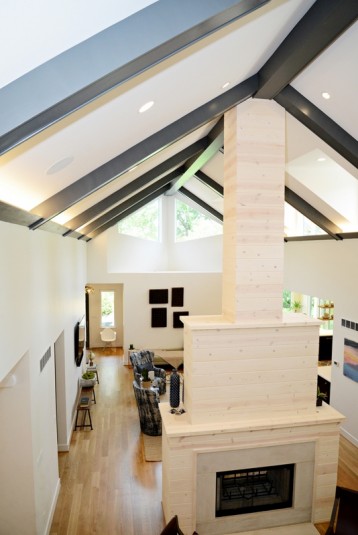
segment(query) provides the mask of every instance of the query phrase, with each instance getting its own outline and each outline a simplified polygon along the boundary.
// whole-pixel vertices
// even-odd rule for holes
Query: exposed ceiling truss
[[[350,0],[317,0],[260,70],[253,76],[191,112],[97,168],[27,212],[5,204],[0,203],[0,220],[27,226],[32,230],[42,227],[47,230],[87,241],[95,237],[160,195],[172,195],[179,191],[188,197],[221,222],[223,216],[183,186],[194,176],[219,196],[223,196],[223,187],[202,172],[202,168],[214,154],[223,148],[223,113],[251,97],[273,99],[354,166],[358,168],[358,142],[289,84],[306,66],[358,19],[358,3]],[[30,104],[26,111],[20,107],[14,120],[7,111],[15,106],[18,91],[10,93],[12,84],[8,86],[9,94],[1,94],[0,111],[4,113],[4,124],[9,129],[0,136],[0,155],[8,151],[128,80],[135,77],[184,48],[266,4],[269,0],[221,0],[220,4],[212,0],[182,0],[179,10],[175,0],[170,1],[157,3],[66,52],[52,61],[62,63],[55,66],[61,76],[66,74],[61,69],[76,70],[76,61],[83,61],[86,56],[96,57],[82,76],[74,80],[71,95],[59,94],[57,89],[49,92],[54,100],[43,102],[43,109],[37,109],[39,99],[32,89],[40,77],[45,85],[55,83],[46,64],[16,81],[29,96]],[[69,221],[64,226],[54,223],[52,219],[141,163],[212,121],[217,122],[208,135],[116,191]],[[287,187],[285,193],[286,201],[325,231],[327,235],[316,239],[330,239],[357,238],[357,233],[343,233],[341,229]],[[132,25],[140,23],[143,16],[149,17],[154,29],[136,46],[128,46],[134,35]],[[178,22],[175,33],[162,22],[173,17],[173,9],[177,10]],[[122,56],[113,53],[120,48],[126,51]],[[325,31],[317,32],[317,26],[324,24]],[[128,45],[121,48],[123,38]],[[109,57],[103,66],[102,57]]]

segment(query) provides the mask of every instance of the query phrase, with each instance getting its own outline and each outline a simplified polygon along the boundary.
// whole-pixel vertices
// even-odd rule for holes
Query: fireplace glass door
[[[222,472],[216,473],[216,517],[257,512],[292,507],[294,468],[294,464],[254,468]]]

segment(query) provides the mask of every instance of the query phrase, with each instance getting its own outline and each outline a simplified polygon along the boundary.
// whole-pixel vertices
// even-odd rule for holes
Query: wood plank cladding
[[[287,322],[279,322],[275,325],[263,325],[252,326],[233,324],[224,321],[205,325],[198,322],[198,318],[186,318],[184,333],[185,361],[185,406],[192,424],[216,421],[229,421],[248,417],[257,418],[258,414],[271,416],[285,413],[294,414],[315,411],[319,322],[302,315],[292,313],[287,315]]]
[[[273,102],[258,100],[250,100],[225,113],[224,208],[223,270],[223,314],[230,321],[249,322],[272,319],[280,320],[282,312],[283,270],[284,200],[285,147],[285,119],[284,110]]]
[[[339,426],[343,416],[329,406],[322,406],[309,416],[296,415],[277,417],[263,417],[256,419],[241,419],[226,425],[222,423],[215,426],[211,423],[196,425],[191,425],[187,414],[179,417],[170,413],[168,404],[162,403],[160,407],[164,428],[162,445],[163,465],[163,507],[165,518],[170,519],[174,514],[178,514],[182,530],[189,535],[196,529],[206,534],[229,533],[236,532],[237,528],[248,530],[263,527],[260,523],[256,527],[252,514],[240,516],[236,521],[229,517],[225,519],[214,519],[212,524],[205,522],[200,525],[199,515],[203,505],[199,503],[202,499],[207,503],[208,499],[202,490],[198,493],[200,470],[199,456],[204,455],[210,459],[209,465],[211,471],[215,470],[221,459],[238,458],[238,464],[245,451],[249,458],[244,466],[253,467],[250,452],[265,456],[269,447],[274,452],[276,443],[282,449],[289,452],[291,447],[300,449],[300,445],[311,443],[314,447],[313,490],[312,481],[308,490],[312,490],[312,500],[310,516],[313,523],[327,521],[330,517],[336,488],[339,439]],[[290,524],[296,522],[294,508],[287,511],[288,517],[284,523]],[[208,485],[208,491],[212,493],[213,487]],[[297,513],[301,508],[297,499]],[[261,462],[268,462],[266,457]],[[213,507],[210,514],[214,515]],[[226,530],[222,527],[224,522]],[[270,516],[275,519],[275,514]]]

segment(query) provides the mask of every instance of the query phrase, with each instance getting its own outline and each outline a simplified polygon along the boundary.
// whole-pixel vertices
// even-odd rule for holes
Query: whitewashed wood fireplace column
[[[284,194],[285,168],[285,110],[275,103],[265,100],[250,100],[225,113],[224,148],[225,152],[224,167],[224,229],[223,252],[223,314],[225,319],[234,322],[257,322],[263,320],[282,320],[283,265]]]
[[[316,398],[319,322],[302,314],[282,313],[284,226],[285,118],[285,111],[275,102],[254,99],[245,102],[225,114],[224,218],[222,304],[222,314],[215,316],[188,316],[182,318],[184,326],[184,372],[185,414],[172,415],[168,404],[160,403],[163,426],[162,450],[163,470],[163,509],[166,520],[177,513],[184,533],[190,535],[194,530],[209,535],[244,532],[269,527],[326,521],[329,517],[335,493],[340,423],[343,417],[329,405],[316,409]],[[216,472],[238,469],[238,459],[246,459],[244,469],[273,465],[273,457],[278,457],[282,463],[293,463],[296,467],[294,504],[273,515],[270,511],[221,517],[215,513]],[[303,450],[307,453],[303,471],[298,471]]]
[[[238,418],[254,418],[260,415],[288,412],[293,410],[313,411],[315,404],[319,322],[298,314],[287,314],[283,320],[282,305],[283,283],[285,143],[285,112],[277,103],[265,100],[248,100],[225,114],[224,215],[222,303],[222,315],[184,318],[185,378],[185,405],[192,423],[234,420]]]

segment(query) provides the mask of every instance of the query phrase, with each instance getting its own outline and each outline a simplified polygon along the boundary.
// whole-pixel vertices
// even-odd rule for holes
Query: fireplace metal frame
[[[293,496],[295,465],[292,463],[281,465],[257,467],[217,472],[216,477],[216,507],[215,516],[219,517],[281,509],[292,507],[293,503]],[[277,478],[272,477],[275,471],[286,475],[284,487],[280,489],[277,486]],[[269,502],[265,499],[270,496],[274,498]],[[231,503],[233,507],[226,507],[226,505]]]

